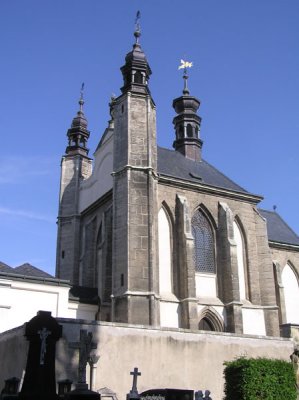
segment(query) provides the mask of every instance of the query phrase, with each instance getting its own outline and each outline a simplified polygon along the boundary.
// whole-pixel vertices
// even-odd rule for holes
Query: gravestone
[[[97,348],[97,346],[92,340],[92,332],[87,332],[87,330],[80,330],[80,342],[70,343],[69,347],[73,349],[79,350],[78,380],[75,390],[71,391],[66,395],[66,399],[84,400],[85,399],[96,400],[100,400],[101,398],[100,394],[88,389],[88,385],[86,382],[86,368],[87,364],[91,358],[91,351]]]
[[[18,399],[18,390],[20,381],[21,380],[15,377],[13,377],[5,380],[5,385],[1,392],[0,397],[1,400],[6,400],[11,399],[9,400]]]
[[[201,390],[197,390],[199,391],[195,392],[195,400],[203,400],[204,398],[203,391]]]
[[[138,368],[135,367],[133,371],[129,374],[133,376],[133,379],[132,388],[130,391],[127,395],[127,400],[134,399],[132,400],[136,400],[140,399],[140,396],[137,389],[137,382],[138,376],[141,376],[141,372],[138,371]]]
[[[25,336],[29,343],[29,348],[25,374],[23,383],[19,398],[23,400],[38,400],[36,399],[51,400],[58,399],[56,392],[55,365],[55,358],[56,342],[61,338],[62,332],[62,326],[58,324],[56,320],[51,316],[51,312],[39,311],[36,316],[26,323],[25,330]]]
[[[205,395],[204,399],[208,400],[212,400],[211,396],[210,398],[210,393],[212,393],[208,390],[205,390]]]
[[[202,390],[197,390],[199,391],[195,392],[195,400],[212,400],[211,396],[210,398],[210,393],[212,393],[208,390],[205,390],[205,394],[204,395]]]
[[[144,392],[140,393],[141,400],[193,400],[194,398],[194,391],[192,390],[178,389],[171,389],[165,388],[167,389],[151,389]]]

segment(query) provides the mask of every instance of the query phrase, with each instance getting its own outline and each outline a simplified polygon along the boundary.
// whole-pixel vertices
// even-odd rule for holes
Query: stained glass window
[[[212,229],[210,224],[207,219],[201,211],[197,211],[192,219],[192,232],[194,239],[194,260],[195,268],[196,272],[212,273],[216,273],[215,263],[214,244],[214,238]]]

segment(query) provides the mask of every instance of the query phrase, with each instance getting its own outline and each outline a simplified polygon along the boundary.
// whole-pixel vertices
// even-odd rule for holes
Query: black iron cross
[[[138,376],[141,376],[141,372],[138,372],[138,367],[137,369],[135,366],[134,371],[130,372],[130,375],[134,376],[133,377],[133,381],[131,393],[138,393],[137,388],[137,380]]]
[[[97,347],[96,343],[92,342],[92,336],[93,338],[92,332],[87,332],[87,330],[80,330],[80,342],[70,343],[68,347],[79,350],[79,356],[78,379],[78,383],[86,383],[86,365],[90,358],[92,350],[97,348]]]

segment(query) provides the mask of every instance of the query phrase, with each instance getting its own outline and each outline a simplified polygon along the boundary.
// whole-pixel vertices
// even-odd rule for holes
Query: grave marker
[[[23,400],[33,400],[37,399],[50,400],[58,399],[56,392],[55,365],[55,360],[56,342],[62,337],[62,326],[57,323],[56,319],[51,316],[51,312],[39,311],[36,316],[26,323],[25,328],[25,336],[29,343],[29,347],[25,374],[23,383],[19,398]]]

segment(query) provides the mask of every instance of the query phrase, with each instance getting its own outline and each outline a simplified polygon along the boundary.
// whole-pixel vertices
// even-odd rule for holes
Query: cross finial
[[[69,347],[74,349],[78,349],[79,351],[79,355],[78,378],[78,383],[86,383],[86,366],[88,362],[90,359],[91,352],[92,350],[97,348],[97,347],[96,343],[92,342],[92,338],[93,338],[92,332],[87,332],[87,330],[82,330],[81,328],[80,333],[80,342],[69,343]]]
[[[80,111],[83,112],[84,99],[83,99],[84,83],[84,81],[81,86],[80,93],[80,98],[79,103],[80,107]]]
[[[140,43],[139,42],[139,38],[141,35],[141,29],[140,24],[141,14],[139,10],[138,10],[136,14],[135,23],[135,30],[134,35],[136,39],[136,44]]]
[[[131,394],[138,394],[137,385],[137,380],[138,376],[141,376],[141,372],[138,371],[138,368],[135,367],[133,371],[129,374],[133,376],[133,381],[132,385]]]

